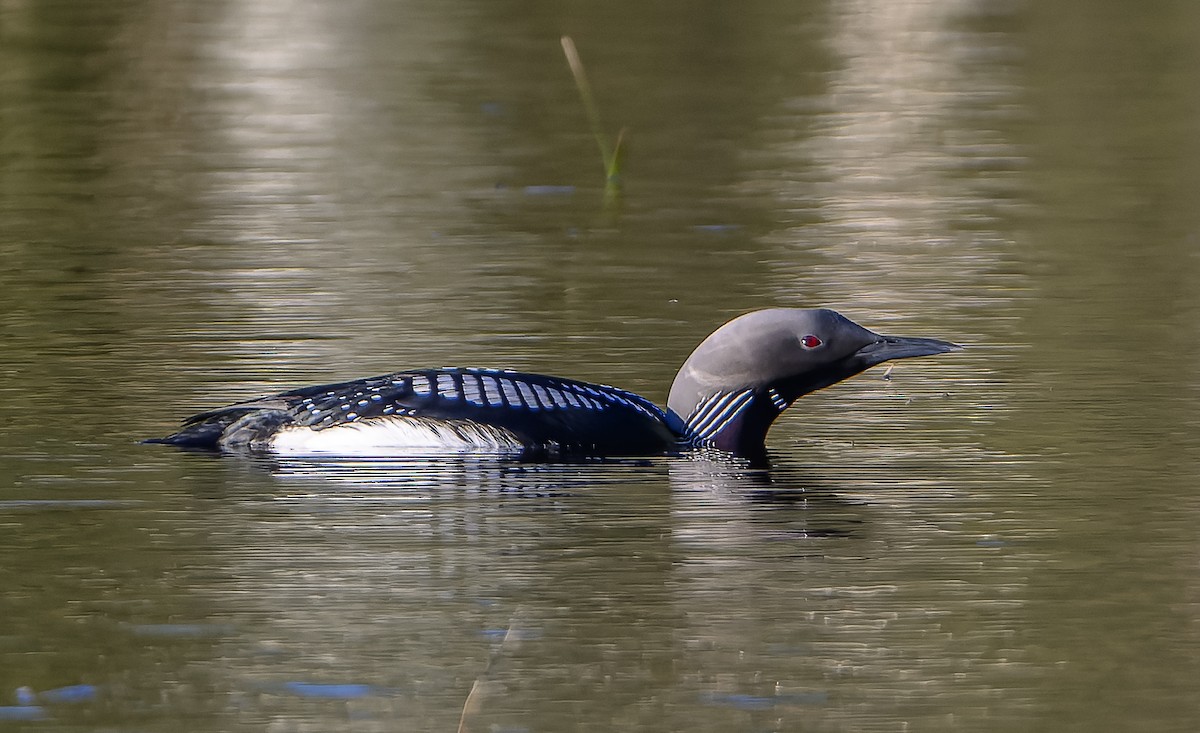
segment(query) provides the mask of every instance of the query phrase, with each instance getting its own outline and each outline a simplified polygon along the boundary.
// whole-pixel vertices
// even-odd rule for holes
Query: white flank
[[[379,418],[343,424],[317,430],[297,427],[285,428],[272,437],[270,446],[273,452],[290,455],[387,456],[428,453],[519,453],[523,446],[512,433],[504,429],[466,421],[443,421],[399,416],[388,418]]]

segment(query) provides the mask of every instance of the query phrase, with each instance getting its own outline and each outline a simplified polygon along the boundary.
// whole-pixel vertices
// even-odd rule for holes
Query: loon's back
[[[573,380],[501,370],[446,368],[408,371],[347,382],[303,388],[198,414],[186,420],[178,433],[150,441],[200,449],[300,454],[389,455],[401,451],[483,451],[525,455],[644,455],[670,451],[680,438],[667,426],[665,412],[641,396],[612,387]]]

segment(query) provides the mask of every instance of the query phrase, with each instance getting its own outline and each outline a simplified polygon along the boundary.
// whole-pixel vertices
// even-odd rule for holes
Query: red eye
[[[801,338],[800,341],[803,347],[807,349],[815,348],[822,345],[822,340],[813,335],[806,335]]]

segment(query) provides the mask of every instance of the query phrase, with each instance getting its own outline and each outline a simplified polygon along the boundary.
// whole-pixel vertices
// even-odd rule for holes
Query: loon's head
[[[778,415],[798,397],[840,381],[888,360],[937,354],[960,349],[959,345],[935,339],[880,336],[832,310],[779,308],[752,312],[729,321],[704,340],[686,360],[672,384],[667,406],[686,436],[743,455],[761,451],[767,430]]]

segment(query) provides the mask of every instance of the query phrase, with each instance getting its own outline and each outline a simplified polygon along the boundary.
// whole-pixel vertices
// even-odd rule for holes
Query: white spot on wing
[[[549,408],[553,408],[553,400],[551,399],[549,391],[543,386],[535,384],[531,386],[540,404],[544,407]]]
[[[516,407],[521,407],[523,402],[514,382],[506,378],[499,378],[499,382],[505,398],[510,405]]]
[[[596,410],[602,410],[606,407],[605,403],[590,397],[580,396],[580,398],[588,408]]]
[[[558,389],[551,389],[549,392],[556,406],[564,408],[570,407],[562,390]]]
[[[521,396],[521,401],[527,409],[534,410],[540,409],[536,401],[536,398],[532,387],[524,382],[515,382]]]
[[[464,374],[462,377],[462,385],[464,398],[472,404],[482,406],[486,404],[484,400],[478,376],[471,374]]]
[[[497,406],[501,405],[501,391],[497,378],[490,376],[481,376],[479,377],[484,393],[485,403]]]

